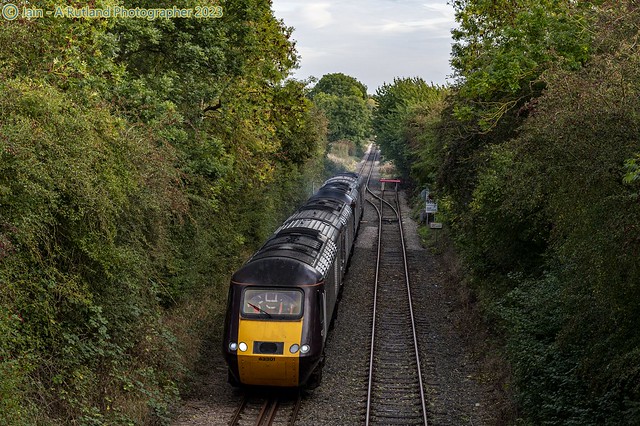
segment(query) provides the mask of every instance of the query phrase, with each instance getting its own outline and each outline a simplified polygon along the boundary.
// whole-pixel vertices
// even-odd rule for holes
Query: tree
[[[314,102],[319,109],[323,111],[328,120],[328,137],[330,142],[342,140],[350,140],[360,146],[369,133],[369,128],[368,123],[370,119],[370,111],[365,101],[355,96],[342,96],[320,93],[314,97]]]
[[[325,74],[317,83],[310,92],[310,96],[313,100],[316,94],[323,93],[342,97],[349,96],[354,96],[359,97],[365,100],[368,98],[366,86],[353,77],[340,73]]]
[[[638,265],[640,208],[637,201],[638,101],[640,97],[638,9],[636,2],[543,2],[529,13],[522,2],[456,2],[464,41],[456,46],[456,67],[461,73],[437,133],[442,161],[437,186],[455,201],[455,230],[460,249],[473,276],[474,286],[493,324],[503,333],[514,376],[514,383],[523,421],[535,424],[630,424],[640,419],[639,342],[640,294],[637,284],[640,274]],[[575,39],[564,39],[574,33]]]
[[[430,115],[430,111],[438,112],[445,91],[437,86],[427,84],[422,78],[405,78],[403,79],[394,79],[393,84],[385,84],[377,89],[374,99],[378,103],[373,118],[373,127],[376,134],[377,140],[387,157],[393,160],[400,173],[405,177],[409,177],[412,163],[415,159],[416,151],[420,148],[412,127],[423,120],[425,114]]]
[[[575,2],[568,0],[527,0],[511,1],[455,0],[453,4],[459,26],[453,33],[452,65],[455,71],[459,90],[455,108],[456,117],[469,121],[472,131],[486,132],[495,127],[504,115],[516,111],[532,98],[540,95],[543,85],[537,84],[540,74],[553,63],[562,62],[567,69],[576,69],[587,60],[589,52],[589,34],[586,30],[585,13],[579,13],[581,8],[588,10],[592,2]]]
[[[366,87],[353,78],[339,73],[337,74],[328,74],[322,77],[310,92],[310,96],[314,103],[325,115],[328,120],[328,135],[330,143],[341,140],[348,140],[361,147],[365,139],[370,135],[371,127],[371,109],[367,101]]]
[[[453,95],[444,111],[440,135],[441,145],[447,147],[437,179],[438,185],[450,195],[455,214],[463,217],[472,201],[479,171],[485,164],[492,146],[502,144],[517,136],[520,127],[530,113],[535,110],[536,100],[545,90],[545,81],[541,77],[548,68],[558,66],[568,70],[577,70],[588,60],[591,50],[590,11],[592,5],[600,2],[576,2],[569,0],[546,0],[541,2],[532,0],[506,1],[459,0],[453,3],[459,27],[453,31],[452,65],[455,71],[456,83],[452,89]]]

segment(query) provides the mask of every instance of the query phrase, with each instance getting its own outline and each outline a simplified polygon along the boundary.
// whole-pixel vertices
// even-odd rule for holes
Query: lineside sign
[[[425,207],[426,214],[427,213],[437,213],[438,211],[438,206],[437,202],[433,201],[427,201]]]

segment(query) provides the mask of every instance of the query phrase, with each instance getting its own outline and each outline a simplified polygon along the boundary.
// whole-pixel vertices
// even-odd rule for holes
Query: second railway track
[[[374,200],[370,202],[377,211],[379,219],[378,245],[375,278],[373,317],[366,416],[365,424],[384,424],[427,425],[427,420],[425,395],[423,386],[412,301],[400,206],[396,190],[378,195],[368,189]]]

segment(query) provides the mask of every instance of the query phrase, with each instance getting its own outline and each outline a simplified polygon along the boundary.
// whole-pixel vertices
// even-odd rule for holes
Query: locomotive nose
[[[302,319],[295,321],[274,321],[262,319],[241,319],[239,323],[239,340],[247,343],[247,351],[237,353],[239,376],[241,382],[248,385],[261,385],[291,387],[299,386],[299,371],[300,363],[299,352],[293,353],[289,348],[295,344],[299,344],[302,332]]]

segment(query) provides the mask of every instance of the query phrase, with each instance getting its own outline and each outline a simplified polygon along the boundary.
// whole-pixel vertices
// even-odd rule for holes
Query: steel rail
[[[291,417],[289,422],[289,426],[294,426],[296,421],[301,404],[302,398],[302,393],[298,391],[296,401],[294,405]]]
[[[375,145],[373,144],[371,144],[367,153],[367,157],[363,162],[359,169],[358,174],[361,175],[362,175],[362,171],[365,169],[366,165],[370,162],[371,154],[375,149]]]
[[[234,426],[238,424],[242,413],[247,404],[248,398],[246,395],[243,395],[241,402],[239,406],[234,413],[234,414],[230,423],[231,426]]]
[[[370,348],[369,369],[368,384],[366,408],[366,415],[365,426],[369,425],[371,410],[372,391],[373,379],[374,351],[376,318],[377,308],[377,301],[378,283],[381,248],[382,226],[382,214],[376,205],[369,200],[367,200],[376,210],[379,219],[378,232],[377,257],[376,262],[374,283],[373,306],[373,315]]]
[[[255,424],[257,426],[261,426],[264,424],[268,426],[272,423],[278,408],[279,402],[278,398],[267,398],[264,403],[260,412],[257,420]]]
[[[264,400],[256,417],[255,410],[252,417],[255,418],[254,426],[269,426],[273,424],[278,414],[282,411],[283,403],[289,399],[282,395],[274,396],[249,395],[245,394],[242,398],[240,405],[236,410],[229,424],[233,426],[240,424],[243,414],[250,414],[246,412],[250,399]],[[298,390],[295,401],[291,407],[289,418],[286,424],[292,426],[295,424],[301,404],[302,398],[302,394]],[[249,419],[245,419],[244,423]]]
[[[423,383],[417,335],[416,324],[413,307],[411,292],[410,277],[407,259],[406,248],[402,220],[400,204],[397,191],[396,191],[395,196],[398,209],[397,213],[399,218],[398,222],[399,226],[405,273],[405,280],[408,296],[410,316],[411,320],[414,345],[418,376],[422,408],[424,425],[428,424],[427,416],[426,401]]]
[[[428,424],[425,393],[423,384],[415,319],[412,302],[412,298],[405,240],[399,199],[396,190],[395,199],[397,209],[383,197],[373,193],[369,187],[373,166],[373,162],[367,178],[366,187],[367,192],[375,199],[380,200],[380,208],[377,207],[373,201],[367,200],[375,209],[378,216],[378,239],[374,285],[374,293],[373,314],[370,357],[369,362],[369,381],[368,385],[366,415],[365,424],[368,426],[370,422],[373,378],[374,350],[376,326],[377,300],[380,263],[382,243],[382,228],[384,204],[388,205],[397,217],[399,229],[403,260],[405,283],[407,293],[414,349],[418,379],[422,412],[422,418],[425,426]]]
[[[375,268],[374,283],[373,306],[372,326],[370,346],[369,371],[368,380],[365,425],[368,426],[371,412],[371,401],[373,378],[374,352],[375,332],[377,305],[377,299],[378,283],[381,251],[382,231],[382,213],[378,207],[371,201],[368,198],[367,201],[373,206],[377,213],[378,217],[378,237],[376,261]],[[367,179],[366,186],[366,191],[374,197],[378,198],[369,188],[370,181],[373,170],[373,165],[377,155],[375,155]]]

